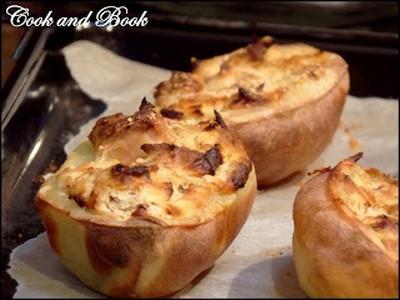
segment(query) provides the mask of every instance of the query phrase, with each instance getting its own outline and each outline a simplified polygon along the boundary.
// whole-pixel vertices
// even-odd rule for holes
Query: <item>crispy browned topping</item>
[[[375,217],[373,221],[372,227],[376,230],[383,229],[390,227],[393,228],[393,229],[398,227],[398,223],[393,218],[389,218],[389,217],[385,215],[380,215],[382,216]]]
[[[173,72],[169,81],[162,82],[156,87],[155,94],[156,97],[160,94],[163,89],[171,90],[175,90],[175,89],[179,90],[181,89],[195,92],[200,91],[202,86],[200,82],[199,82],[193,77],[191,73],[180,72],[174,71],[176,72]]]
[[[215,170],[223,163],[223,159],[220,150],[220,145],[217,144],[203,154],[201,152],[184,147],[179,147],[172,144],[163,143],[159,144],[145,144],[140,147],[145,153],[149,154],[153,154],[157,153],[161,154],[165,153],[167,154],[178,163],[182,163],[200,175],[204,175],[207,174],[211,175],[215,175]]]
[[[82,197],[75,195],[70,195],[69,198],[70,199],[74,200],[76,203],[77,204],[81,207],[85,207],[86,203],[85,202],[82,198]]]
[[[145,206],[141,204],[138,204],[135,209],[132,213],[131,216],[134,217],[143,217],[147,215],[147,210]]]
[[[204,115],[201,110],[201,105],[199,104],[197,105],[195,105],[191,106],[192,113],[198,116],[202,116]]]
[[[151,110],[155,108],[154,105],[147,101],[146,97],[144,97],[141,102],[140,107],[139,105],[139,110],[144,111],[142,110],[147,110],[147,109]]]
[[[221,127],[226,129],[227,127],[227,126],[221,115],[219,114],[217,110],[214,110],[215,120]]]
[[[199,170],[200,172],[204,174],[215,175],[215,170],[223,163],[223,159],[221,154],[220,151],[220,147],[217,143],[203,155],[195,160],[194,160],[192,165],[195,170]]]
[[[126,175],[136,177],[144,176],[145,175],[149,175],[149,168],[148,166],[138,165],[131,167],[125,166],[121,164],[118,164],[111,168],[111,173],[113,177],[117,177],[122,175]]]
[[[183,117],[183,113],[178,111],[173,110],[173,109],[164,108],[160,110],[160,112],[163,116],[168,118],[171,119],[181,119]]]
[[[161,151],[171,151],[175,150],[176,146],[173,144],[164,143],[161,143],[157,144],[143,144],[141,147],[141,148],[145,153],[150,154]]]
[[[217,123],[212,121],[213,122],[209,122],[205,123],[208,125],[205,127],[204,128],[205,131],[209,131],[214,129],[219,126],[221,126]]]
[[[223,129],[226,125],[219,114],[215,111],[215,121],[207,120],[200,124],[190,121],[177,121],[164,117],[149,103],[144,98],[138,112],[130,117],[119,114],[99,120],[92,133],[92,145],[87,141],[78,148],[55,176],[67,194],[77,196],[66,202],[74,208],[85,207],[84,211],[96,218],[113,217],[118,221],[126,222],[147,221],[160,224],[166,221],[168,225],[183,222],[190,223],[208,219],[223,208],[219,202],[221,197],[235,190],[226,175],[231,173],[238,163],[248,160],[246,152],[229,131]],[[203,128],[211,123],[218,127],[212,132],[205,132]],[[200,109],[199,104],[188,102],[187,109]],[[223,202],[235,201],[233,196]],[[205,214],[201,213],[202,207],[207,207]],[[175,106],[168,106],[170,110],[175,110]],[[143,130],[145,124],[152,124]],[[197,134],[196,139],[193,139],[193,134]]]
[[[249,175],[251,171],[251,165],[250,163],[246,164],[242,163],[239,163],[238,166],[231,175],[230,180],[235,190],[236,190],[243,187],[247,181]]]
[[[228,53],[200,61],[196,61],[197,66],[192,72],[186,74],[187,79],[181,79],[181,81],[194,81],[199,88],[189,88],[190,84],[182,88],[174,88],[177,78],[172,78],[158,86],[155,95],[158,107],[168,107],[172,106],[185,114],[182,118],[192,118],[202,120],[210,117],[209,113],[212,107],[218,107],[228,122],[248,119],[233,111],[269,105],[268,110],[273,111],[283,111],[321,97],[327,92],[329,88],[338,82],[347,67],[341,58],[334,54],[328,52],[324,53],[314,47],[298,43],[283,45],[273,45],[272,37],[264,37],[247,46]],[[189,103],[202,103],[202,115],[192,111]],[[317,89],[312,88],[313,84],[322,87]],[[248,118],[254,116],[259,114],[250,114]],[[181,73],[178,77],[184,77]]]
[[[353,155],[346,159],[354,162],[356,162],[362,158],[363,156],[363,152],[359,152]]]
[[[189,188],[182,185],[179,185],[178,187],[178,191],[181,193],[185,193],[188,189]]]
[[[173,158],[176,158],[184,162],[190,162],[203,154],[201,152],[184,147],[180,147],[173,144],[163,143],[159,143],[161,144],[143,144],[140,148],[148,154],[161,153],[166,153]]]
[[[255,93],[250,91],[244,88],[240,87],[238,89],[238,93],[234,96],[232,102],[233,104],[240,103],[242,103],[241,102],[246,104],[251,103],[261,102],[263,101],[263,97],[260,96]]]
[[[116,113],[116,114],[101,118],[97,120],[95,125],[89,135],[89,138],[92,143],[97,144],[96,141],[99,139],[104,139],[113,135],[116,131],[118,122],[124,119],[126,117],[121,113]],[[109,126],[112,125],[115,124],[114,126]]]
[[[125,133],[131,129],[146,131],[150,129],[155,128],[157,120],[157,115],[152,104],[146,101],[144,97],[140,106],[140,110],[131,116],[126,116],[122,113],[118,113],[113,115],[101,118],[97,121],[94,127],[88,136],[90,141],[97,147],[104,141],[110,138],[115,137],[120,134]]]
[[[251,60],[255,61],[263,59],[264,53],[265,55],[266,47],[260,42],[255,42],[257,43],[249,44],[246,48],[247,53]]]

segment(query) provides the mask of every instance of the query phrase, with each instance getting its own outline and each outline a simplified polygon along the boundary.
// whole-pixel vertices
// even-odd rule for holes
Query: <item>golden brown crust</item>
[[[154,297],[168,295],[186,286],[199,274],[210,267],[235,238],[248,216],[256,193],[256,182],[255,171],[243,147],[224,125],[222,118],[200,124],[167,118],[157,113],[151,105],[143,102],[139,111],[132,116],[116,115],[99,120],[89,136],[91,141],[84,142],[72,152],[57,173],[51,175],[41,187],[36,197],[35,205],[42,218],[52,247],[66,266],[91,288],[113,297]],[[212,124],[214,128],[204,129]]]
[[[342,204],[355,199],[353,194],[350,199],[343,192],[343,188],[333,191],[331,187],[344,187],[349,185],[348,179],[337,182],[335,178],[338,171],[344,166],[340,164],[332,170],[328,170],[314,177],[302,187],[295,199],[293,214],[294,223],[293,246],[293,252],[296,269],[300,284],[307,294],[312,297],[351,298],[385,298],[398,297],[398,252],[394,255],[383,249],[377,238],[379,234],[370,232],[371,229],[364,219],[347,208]],[[392,230],[396,237],[396,241],[398,245],[398,219],[396,225],[387,229]],[[337,191],[341,191],[342,198],[344,202],[338,201]],[[373,187],[373,180],[365,183]],[[349,163],[350,159],[344,162]]]
[[[197,62],[192,73],[173,73],[171,79],[158,85],[155,92],[156,104],[160,108],[179,112],[179,119],[191,119],[206,120],[212,117],[214,108],[222,115],[226,122],[244,143],[250,158],[254,161],[259,185],[266,185],[274,183],[298,171],[317,158],[330,141],[338,125],[339,120],[349,88],[349,77],[345,61],[338,55],[302,44],[291,44],[285,45],[273,44],[270,37],[264,37],[260,41],[227,54]]]
[[[238,191],[237,199],[233,204],[222,211],[212,220],[205,223],[188,226],[175,226],[159,225],[146,221],[139,223],[135,226],[119,227],[103,225],[70,217],[67,211],[60,210],[51,205],[39,195],[35,201],[35,205],[44,222],[52,246],[58,244],[60,250],[58,254],[65,265],[85,283],[90,287],[107,295],[115,297],[157,297],[174,293],[187,285],[199,274],[210,267],[231,243],[245,222],[252,206],[256,191],[255,174],[253,169],[245,186]],[[48,230],[47,224],[54,223],[56,230]]]

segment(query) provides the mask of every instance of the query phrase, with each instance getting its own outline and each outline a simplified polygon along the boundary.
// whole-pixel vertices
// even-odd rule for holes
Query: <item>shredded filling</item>
[[[392,177],[382,174],[379,170],[372,168],[363,168],[355,162],[361,157],[361,153],[354,156],[341,162],[331,171],[329,187],[335,200],[344,211],[351,215],[355,216],[367,230],[365,232],[373,241],[390,255],[398,260],[398,183]]]
[[[70,206],[93,215],[108,216],[120,221],[126,221],[135,218],[163,224],[202,222],[214,216],[236,199],[236,191],[245,186],[252,169],[252,165],[240,143],[230,133],[220,115],[216,112],[214,120],[203,122],[180,121],[170,115],[166,117],[156,111],[152,105],[144,101],[139,111],[132,116],[118,114],[98,120],[87,141],[74,151],[56,174],[42,186],[42,191],[55,194],[54,189],[59,190]]]

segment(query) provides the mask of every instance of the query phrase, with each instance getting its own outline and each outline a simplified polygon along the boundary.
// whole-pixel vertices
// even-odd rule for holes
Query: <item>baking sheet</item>
[[[256,200],[248,220],[234,242],[218,260],[208,274],[175,295],[176,298],[246,298],[253,297],[294,298],[305,297],[298,284],[291,256],[291,236],[293,231],[292,208],[294,198],[301,184],[308,179],[304,173],[296,175],[279,185],[258,192]],[[101,115],[106,115],[118,112],[131,113],[136,111],[143,96],[152,101],[152,92],[155,85],[169,77],[170,71],[142,64],[122,58],[96,44],[86,41],[77,41],[63,49],[67,64],[73,77],[85,93],[94,98],[100,99],[107,103],[107,110]],[[363,151],[365,155],[360,164],[376,167],[391,175],[398,176],[398,101],[392,101],[376,98],[358,99],[349,95],[346,103],[341,122],[332,142],[320,157],[307,169],[309,170],[335,164],[340,160],[356,152]],[[8,272],[18,283],[15,298],[99,298],[103,296],[86,287],[62,266],[50,248],[44,233],[14,249],[11,255]],[[87,136],[95,121],[92,120],[81,128],[80,132],[66,144],[65,150],[67,154]]]

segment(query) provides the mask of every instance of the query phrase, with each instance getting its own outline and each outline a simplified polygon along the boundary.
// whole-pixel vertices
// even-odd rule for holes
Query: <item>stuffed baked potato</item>
[[[327,168],[304,185],[296,196],[293,214],[294,220],[293,253],[296,270],[301,287],[310,297],[347,298],[398,298],[398,257],[398,182],[374,168],[363,168],[355,162],[362,156],[359,154],[342,161],[332,169]]]
[[[114,297],[157,297],[171,294],[183,288],[203,271],[211,267],[236,236],[248,217],[256,192],[256,180],[254,168],[243,147],[230,133],[220,116],[216,113],[216,119],[201,123],[177,121],[162,117],[150,103],[143,102],[139,111],[132,116],[126,116],[121,113],[98,120],[88,139],[74,150],[59,170],[48,178],[37,193],[35,205],[43,221],[51,246],[64,265],[90,287],[106,295]]]
[[[242,141],[255,166],[259,185],[266,185],[274,183],[304,168],[319,156],[330,141],[337,127],[349,88],[349,77],[347,64],[339,55],[304,44],[298,43],[284,45],[274,44],[271,37],[265,37],[257,42],[230,53],[199,61],[194,61],[194,68],[191,73],[173,72],[171,78],[157,86],[154,95],[158,106],[162,114],[169,118],[206,120],[213,117],[214,108],[220,113],[227,124]]]

